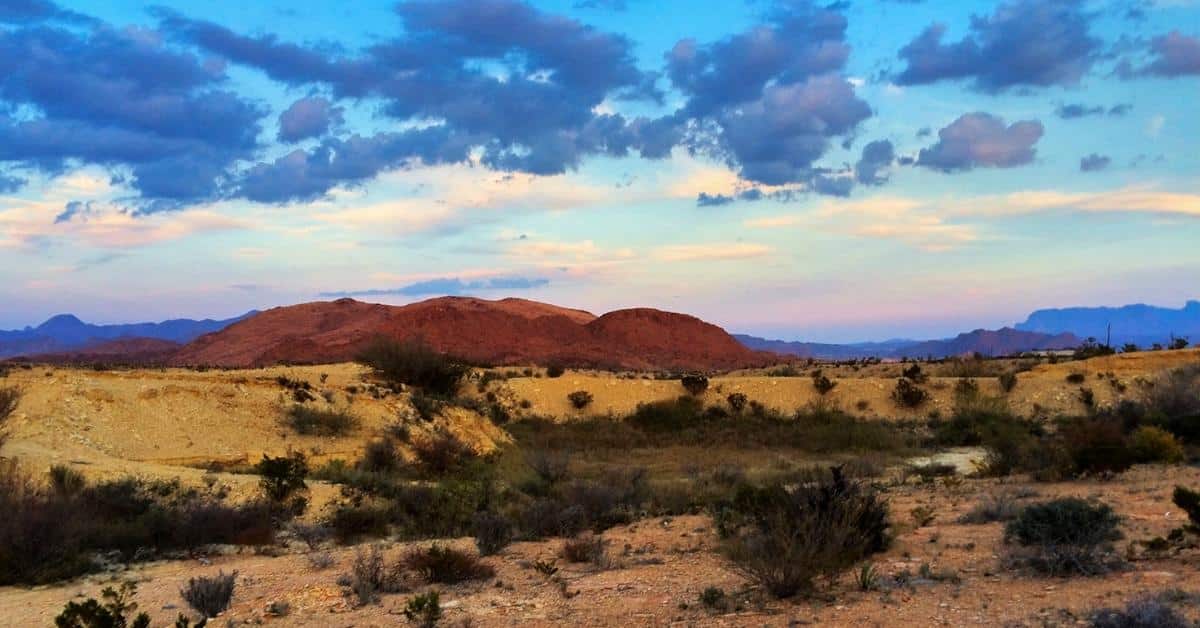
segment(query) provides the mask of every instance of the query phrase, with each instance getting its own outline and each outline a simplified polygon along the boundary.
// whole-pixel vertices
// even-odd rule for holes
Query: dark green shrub
[[[699,595],[699,600],[704,607],[711,610],[725,611],[728,606],[728,598],[726,593],[722,588],[709,586],[705,588]]]
[[[488,556],[496,554],[512,541],[513,529],[512,523],[505,517],[494,512],[487,511],[476,513],[473,519],[473,531],[477,548],[481,556]]]
[[[1161,599],[1149,597],[1131,601],[1124,609],[1101,609],[1089,614],[1090,628],[1194,628],[1195,624],[1189,621]]]
[[[998,381],[1002,390],[1006,393],[1011,392],[1016,386],[1018,382],[1018,378],[1016,373],[1009,372],[1001,374],[998,378]]]
[[[365,552],[362,548],[356,549],[355,558],[350,572],[342,582],[347,582],[351,592],[355,597],[360,607],[377,602],[381,593],[397,592],[400,588],[400,580],[398,572],[385,568],[383,553],[379,546],[372,546]]]
[[[255,465],[254,470],[260,476],[260,485],[265,495],[274,502],[281,503],[296,494],[307,490],[305,479],[308,473],[308,465],[305,456],[299,452],[290,452],[288,456],[271,457],[264,454],[261,461]]]
[[[928,378],[923,372],[920,365],[914,362],[911,366],[902,370],[902,378],[908,379],[915,383],[922,383]]]
[[[439,415],[444,407],[448,404],[446,401],[437,397],[425,394],[420,391],[414,391],[410,394],[409,401],[418,417],[427,422],[431,421]]]
[[[1073,384],[1083,384],[1086,380],[1086,375],[1083,373],[1074,372],[1066,375],[1066,382]]]
[[[1006,522],[1015,519],[1022,510],[1012,494],[1004,492],[984,495],[974,507],[958,519],[959,524],[981,524],[997,522]]]
[[[549,378],[557,378],[562,376],[565,372],[565,368],[562,364],[554,363],[547,366],[546,371],[546,376]]]
[[[1169,348],[1172,350],[1181,350],[1187,348],[1189,344],[1189,339],[1185,337],[1179,337],[1177,338],[1172,338]]]
[[[391,438],[383,438],[368,442],[362,456],[357,464],[358,469],[371,473],[390,473],[398,470],[401,466],[402,462],[394,442]]]
[[[568,394],[567,398],[573,407],[580,410],[586,407],[592,403],[594,399],[593,395],[589,392],[580,390]]]
[[[691,396],[682,396],[674,400],[668,400],[644,403],[639,403],[633,414],[628,417],[627,421],[636,426],[649,431],[676,431],[694,424],[699,418],[703,409],[703,405],[701,401]]]
[[[1135,453],[1130,447],[1122,425],[1119,421],[1109,418],[1077,418],[1064,421],[1058,428],[1059,438],[1072,461],[1074,473],[1122,472],[1136,462]]]
[[[526,455],[526,462],[542,482],[547,485],[553,485],[565,479],[568,475],[569,459],[565,453],[539,449],[533,451]]]
[[[0,425],[9,418],[15,411],[19,404],[21,396],[20,389],[13,387],[0,388]]]
[[[1175,464],[1183,461],[1185,456],[1183,447],[1177,438],[1169,432],[1161,428],[1153,426],[1140,426],[1129,437],[1129,444],[1135,461],[1139,463],[1160,463]]]
[[[1092,575],[1106,572],[1113,562],[1111,544],[1122,536],[1118,529],[1119,518],[1108,505],[1075,498],[1062,498],[1025,507],[1017,518],[1009,522],[1005,528],[1005,541],[1017,543],[1021,547],[1011,555],[1014,561],[1042,573],[1054,575],[1069,575],[1073,574]]]
[[[402,558],[402,564],[405,568],[415,572],[428,583],[451,584],[472,580],[488,579],[495,575],[494,569],[483,563],[476,557],[461,551],[434,543],[428,548],[411,550]]]
[[[417,595],[407,601],[405,608],[403,612],[406,618],[424,628],[431,628],[436,625],[442,616],[439,595],[435,590],[426,593]]]
[[[590,563],[599,565],[605,561],[607,544],[601,537],[587,534],[565,539],[559,554],[563,559],[572,563]]]
[[[462,378],[469,369],[468,365],[461,361],[437,352],[420,339],[412,339],[401,342],[381,337],[374,340],[360,352],[357,358],[359,362],[372,368],[378,376],[390,382],[406,384],[420,388],[429,393],[449,397],[456,393]]]
[[[145,613],[138,613],[133,619],[125,616],[137,611],[137,604],[130,599],[136,594],[136,585],[132,582],[126,581],[117,590],[107,586],[102,592],[103,603],[91,598],[83,602],[68,602],[62,611],[55,619],[55,628],[149,628],[151,618]]]
[[[413,451],[422,470],[431,475],[443,475],[462,468],[463,466],[476,459],[478,455],[473,448],[448,431],[440,430],[427,439],[413,443]]]
[[[331,528],[337,541],[342,544],[350,544],[365,538],[385,536],[388,531],[390,519],[388,511],[385,507],[374,504],[355,504],[343,503],[335,505],[325,522],[327,526]]]
[[[929,398],[928,392],[918,386],[915,381],[909,378],[901,378],[898,381],[891,395],[893,400],[899,405],[910,408],[916,408],[924,404]],[[918,364],[913,366],[919,370]]]
[[[87,483],[85,478],[82,473],[66,465],[58,464],[51,467],[49,474],[51,487],[55,494],[61,497],[71,497],[77,495],[86,487]]]
[[[734,392],[727,396],[727,401],[732,411],[736,414],[741,414],[747,403],[748,399],[746,395],[742,393],[738,393]]]
[[[1191,490],[1181,486],[1176,486],[1174,490],[1172,498],[1175,505],[1185,511],[1189,519],[1188,529],[1195,533],[1200,533],[1200,492]]]
[[[814,388],[818,394],[824,396],[833,390],[837,384],[824,375],[819,373],[814,375],[812,379]]]
[[[698,396],[704,393],[707,389],[709,385],[709,381],[706,376],[699,374],[689,374],[683,376],[680,381],[684,389],[692,396]]]
[[[743,487],[729,508],[731,537],[725,542],[725,550],[735,567],[777,597],[789,597],[798,593],[812,593],[817,579],[829,580],[837,577],[863,558],[886,549],[890,542],[887,504],[865,485],[845,479],[838,467],[830,472],[792,486],[777,484],[761,488]]]
[[[358,418],[344,411],[316,409],[294,404],[289,410],[287,416],[287,424],[298,433],[304,435],[325,436],[332,437],[345,435],[352,431],[358,424]]]
[[[1153,380],[1144,393],[1144,403],[1149,415],[1159,424],[1188,443],[1200,442],[1200,366],[1195,364],[1173,369],[1161,374]]]
[[[208,577],[190,578],[186,586],[180,590],[180,595],[191,608],[206,618],[214,618],[229,607],[235,587],[237,572],[226,575],[222,571],[216,576]]]
[[[1094,392],[1091,388],[1085,387],[1081,387],[1078,392],[1078,398],[1083,405],[1090,410],[1095,407],[1095,397]]]

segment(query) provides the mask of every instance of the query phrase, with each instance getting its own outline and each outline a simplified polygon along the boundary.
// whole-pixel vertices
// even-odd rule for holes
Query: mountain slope
[[[371,304],[348,299],[273,308],[215,333],[202,336],[180,350],[172,359],[172,364],[240,367],[263,366],[282,362],[323,363],[350,360],[371,338],[380,335],[398,339],[421,338],[438,350],[484,364],[520,364],[562,362],[570,365],[633,368],[714,369],[766,364],[770,358],[745,348],[720,328],[690,316],[647,309],[619,310],[597,318],[589,313],[520,299],[493,301],[467,297],[442,297],[403,306]]]
[[[1118,345],[1130,342],[1146,345],[1157,342],[1167,343],[1171,336],[1187,336],[1194,340],[1200,340],[1200,301],[1193,300],[1186,303],[1183,308],[1175,309],[1136,304],[1119,307],[1081,307],[1039,310],[1034,312],[1023,322],[1015,326],[1017,330],[1051,333],[1069,332],[1081,337],[1094,337],[1104,342],[1111,324],[1112,344]]]
[[[741,343],[751,349],[808,358],[843,360],[871,357],[888,358],[912,357],[921,358],[928,356],[938,358],[977,353],[987,356],[1005,356],[1033,350],[1073,348],[1081,344],[1081,340],[1070,334],[1052,335],[1004,328],[996,331],[980,329],[958,335],[954,338],[924,341],[895,340],[877,343],[862,343],[846,345],[769,340],[745,335],[733,336]]]
[[[77,352],[111,340],[136,338],[162,340],[181,344],[186,343],[204,334],[214,332],[256,313],[252,311],[238,317],[222,320],[205,319],[201,320],[176,319],[155,323],[143,323],[108,325],[94,325],[86,323],[71,314],[62,314],[52,317],[37,327],[28,327],[22,330],[0,331],[0,358],[26,355]]]

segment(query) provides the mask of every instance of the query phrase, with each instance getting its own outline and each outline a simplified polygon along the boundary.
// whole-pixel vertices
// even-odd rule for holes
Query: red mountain
[[[649,309],[619,310],[597,317],[587,312],[519,299],[487,300],[463,297],[442,297],[403,306],[370,304],[348,299],[274,308],[197,339],[174,354],[171,364],[235,367],[253,367],[281,363],[324,363],[350,360],[373,336],[382,335],[398,339],[421,338],[440,351],[485,364],[545,364],[557,361],[568,365],[625,368],[724,369],[771,363],[771,357],[745,348],[722,329],[691,316]]]
[[[183,345],[172,341],[155,338],[137,337],[129,337],[90,344],[74,351],[38,354],[25,357],[13,358],[18,361],[27,361],[58,364],[79,364],[110,363],[134,366],[141,365],[159,365],[170,359]]]

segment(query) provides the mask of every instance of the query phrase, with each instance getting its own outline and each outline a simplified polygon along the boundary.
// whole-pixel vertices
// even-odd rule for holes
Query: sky
[[[277,3],[0,0],[0,328],[20,328],[65,311],[95,323],[234,316],[250,309],[340,297],[399,304],[447,294],[526,298],[601,312],[643,306],[686,312],[736,331],[777,338],[835,342],[903,337],[929,338],[1012,324],[1037,308],[1143,302],[1176,307],[1196,296],[1200,278],[1200,0],[851,0],[847,1],[445,0]]]

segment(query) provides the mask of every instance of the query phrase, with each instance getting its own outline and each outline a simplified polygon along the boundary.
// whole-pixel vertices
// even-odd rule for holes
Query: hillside
[[[79,352],[95,352],[93,348],[112,340],[137,338],[162,340],[181,344],[186,343],[204,334],[220,330],[235,322],[254,315],[255,310],[237,317],[221,320],[205,319],[201,320],[175,319],[156,323],[150,322],[126,324],[102,325],[89,324],[70,314],[55,315],[38,326],[17,330],[0,331],[0,358],[41,354],[59,354]]]
[[[939,358],[978,353],[987,356],[1007,356],[1033,350],[1073,348],[1081,344],[1082,340],[1068,333],[1054,335],[1003,328],[999,330],[986,330],[980,329],[960,334],[954,338],[923,341],[896,340],[876,343],[862,343],[842,345],[771,340],[745,335],[733,336],[741,343],[751,349],[807,358],[841,360],[874,357],[884,358],[929,357]]]
[[[403,306],[370,304],[348,299],[275,308],[235,324],[219,332],[203,336],[180,350],[171,360],[171,364],[247,367],[284,363],[326,363],[350,360],[373,336],[382,335],[397,339],[421,338],[436,349],[475,362],[489,364],[544,364],[558,362],[571,365],[628,368],[724,369],[769,363],[770,357],[747,349],[718,327],[686,315],[647,309],[616,310],[597,318],[589,313],[520,299],[493,301],[464,297],[442,297]]]
[[[1200,301],[1192,300],[1179,309],[1166,308],[1140,304],[1135,304],[1118,307],[1079,307],[1056,309],[1046,309],[1035,311],[1024,321],[1014,326],[1019,330],[1046,333],[1069,332],[1081,337],[1094,337],[1104,341],[1111,325],[1112,343],[1116,345],[1131,343],[1148,346],[1154,343],[1167,344],[1172,337],[1188,337],[1194,340],[1200,340]]]

